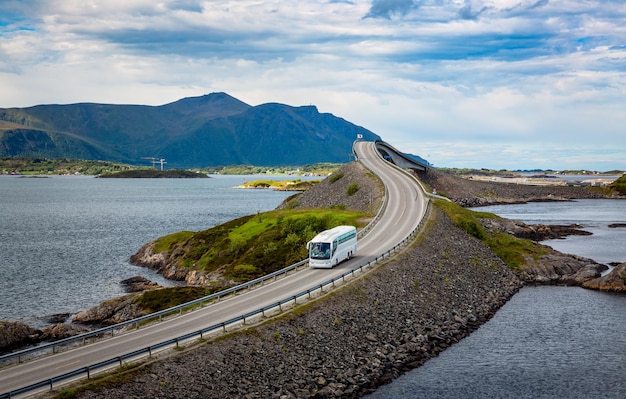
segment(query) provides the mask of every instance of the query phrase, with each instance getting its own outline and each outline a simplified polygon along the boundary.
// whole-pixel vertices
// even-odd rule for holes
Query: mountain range
[[[146,157],[165,159],[168,168],[183,168],[246,164],[264,166],[303,165],[321,162],[345,163],[349,161],[353,141],[359,136],[366,140],[379,140],[379,136],[368,130],[328,113],[320,113],[315,106],[292,106],[276,103],[251,106],[225,93],[213,93],[203,96],[186,98],[160,106],[83,103],[63,105],[41,105],[25,108],[0,108],[0,157],[26,157],[104,160],[134,164],[147,164]]]

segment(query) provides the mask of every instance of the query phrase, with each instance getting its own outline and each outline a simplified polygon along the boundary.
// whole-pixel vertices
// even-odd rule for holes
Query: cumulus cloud
[[[532,148],[555,150],[548,159],[557,163],[576,162],[569,151],[557,151],[561,142],[598,151],[580,158],[581,168],[593,168],[582,161],[605,166],[597,154],[606,154],[606,160],[615,160],[615,152],[626,152],[622,138],[626,117],[622,111],[626,105],[626,3],[616,0],[368,0],[237,1],[163,0],[103,0],[81,1],[5,0],[0,5],[0,107],[27,106],[46,103],[94,102],[160,104],[213,91],[224,91],[250,104],[281,102],[293,105],[310,104],[372,130],[397,147],[424,156],[440,166],[464,166],[476,154],[487,168],[506,162],[527,168]],[[496,156],[498,151],[510,151],[508,157]],[[624,159],[612,163],[626,169]]]

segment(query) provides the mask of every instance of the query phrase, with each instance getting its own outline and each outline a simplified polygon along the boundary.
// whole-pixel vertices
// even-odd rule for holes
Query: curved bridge
[[[412,169],[424,171],[431,166],[426,163],[421,162],[409,155],[399,151],[389,144],[378,139],[375,143],[376,148],[383,158],[388,161],[394,164],[403,169]]]

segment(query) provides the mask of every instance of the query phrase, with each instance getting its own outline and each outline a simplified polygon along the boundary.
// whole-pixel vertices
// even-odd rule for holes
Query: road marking
[[[70,366],[81,362],[81,360],[79,359],[72,362],[61,365],[57,367],[55,367],[55,371],[56,370]]]

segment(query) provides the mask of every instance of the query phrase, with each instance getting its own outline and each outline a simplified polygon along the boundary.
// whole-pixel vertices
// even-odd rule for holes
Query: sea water
[[[626,387],[622,380],[626,369],[626,335],[624,331],[626,316],[626,295],[610,294],[574,287],[524,287],[504,305],[491,320],[470,335],[420,367],[406,374],[367,397],[373,399],[529,398],[626,398]],[[580,224],[584,230],[592,232],[592,236],[571,236],[564,239],[542,242],[560,251],[590,258],[602,263],[626,261],[626,228],[609,228],[609,224],[626,222],[626,200],[582,200],[569,202],[545,202],[472,208],[528,223],[551,224]]]
[[[0,320],[21,321],[38,328],[49,324],[46,319],[53,314],[67,313],[72,314],[124,293],[119,281],[139,275],[163,285],[174,285],[151,270],[129,264],[129,257],[138,251],[143,244],[162,236],[183,230],[200,231],[239,217],[273,209],[292,193],[269,190],[243,190],[235,187],[260,176],[214,176],[204,179],[105,179],[88,176],[56,176],[43,178],[0,176]]]

